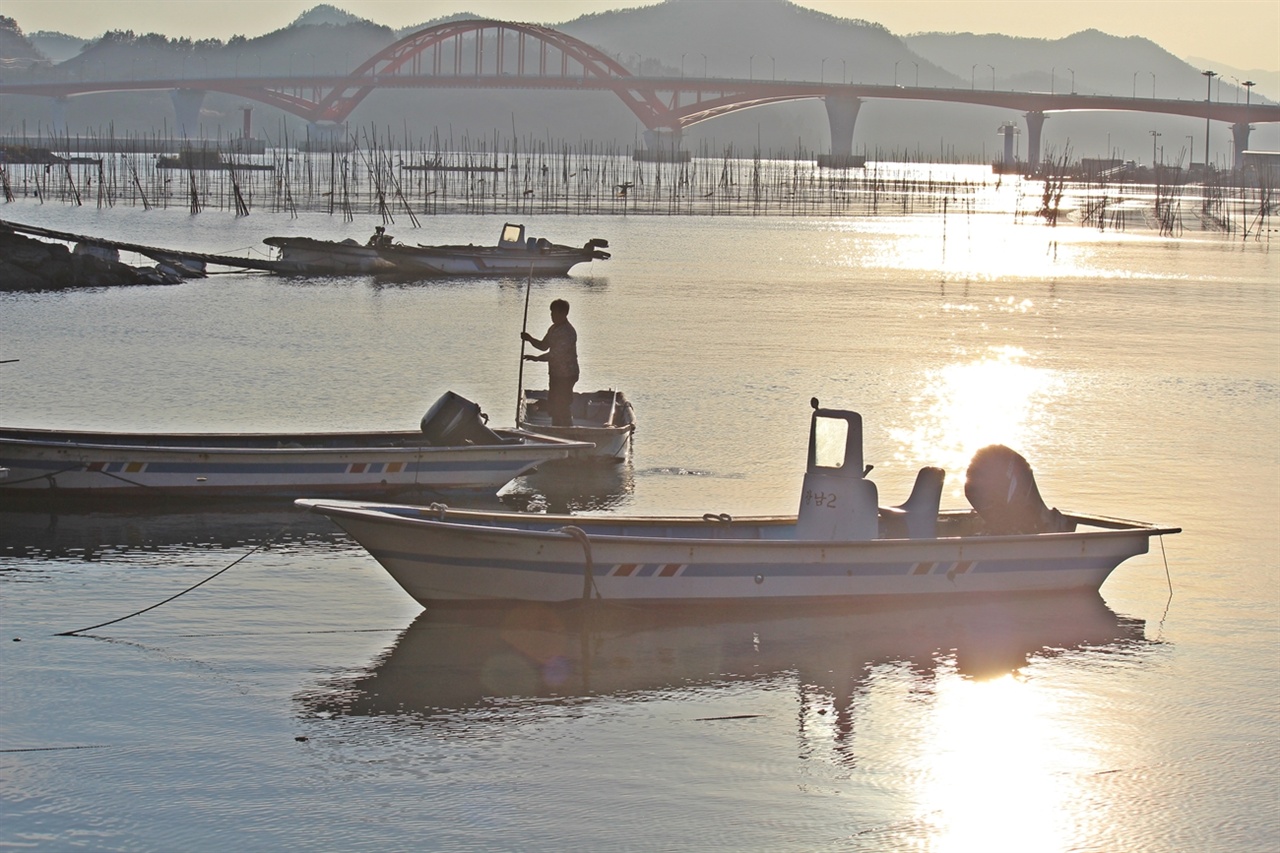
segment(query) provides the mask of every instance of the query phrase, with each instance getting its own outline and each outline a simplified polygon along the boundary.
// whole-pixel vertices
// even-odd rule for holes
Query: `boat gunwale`
[[[331,517],[353,517],[386,524],[421,526],[458,532],[507,537],[531,536],[540,539],[567,541],[562,529],[537,529],[482,522],[521,518],[541,524],[580,528],[590,542],[611,545],[632,543],[650,545],[729,546],[748,545],[754,548],[779,549],[812,546],[835,549],[860,548],[892,543],[919,546],[937,543],[952,545],[959,543],[997,544],[1036,541],[1056,542],[1089,539],[1112,539],[1134,534],[1153,536],[1182,533],[1182,528],[1108,517],[1063,513],[1068,517],[1100,529],[1020,534],[982,534],[925,538],[881,538],[861,540],[770,539],[722,537],[628,535],[624,533],[593,533],[582,527],[582,522],[609,523],[620,527],[695,526],[699,524],[750,527],[796,525],[796,516],[744,516],[727,521],[689,516],[662,517],[541,515],[457,510],[441,504],[440,508],[303,498],[294,502],[308,511]],[[938,516],[977,514],[970,510],[943,510]],[[385,507],[416,510],[420,515],[404,515],[389,511]],[[447,520],[449,514],[463,516],[460,522]],[[436,512],[442,517],[432,518],[426,513]]]
[[[422,433],[417,431],[298,433],[123,433],[65,432],[74,439],[57,439],[60,431],[16,428],[0,428],[0,450],[26,448],[104,452],[155,453],[197,453],[207,455],[245,454],[318,455],[328,453],[432,453],[461,452],[472,456],[484,451],[590,451],[594,446],[593,442],[576,441],[524,430],[494,430],[519,440],[500,444],[434,445],[426,443]],[[405,440],[415,438],[425,443],[417,444],[378,443],[324,446],[321,441],[347,438],[366,437],[383,439],[389,442],[401,437]],[[198,442],[202,440],[220,441],[269,442],[296,441],[303,446],[256,446],[252,444],[148,443],[163,440]],[[48,437],[21,437],[5,434],[17,432],[37,434],[48,432]],[[127,436],[137,441],[124,443],[110,441],[112,436]]]

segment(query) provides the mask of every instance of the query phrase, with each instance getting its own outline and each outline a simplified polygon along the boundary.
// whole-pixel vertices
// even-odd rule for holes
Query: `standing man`
[[[549,383],[548,404],[553,426],[572,426],[571,410],[574,386],[580,376],[576,347],[577,338],[576,329],[568,322],[569,303],[562,299],[556,299],[549,304],[552,324],[542,340],[534,338],[527,332],[522,332],[522,340],[546,352],[542,355],[524,355],[526,361],[544,361],[548,363]]]

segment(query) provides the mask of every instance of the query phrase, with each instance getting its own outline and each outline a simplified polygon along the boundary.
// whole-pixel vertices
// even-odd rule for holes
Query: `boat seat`
[[[928,466],[920,469],[911,493],[905,502],[897,506],[880,508],[881,538],[898,538],[927,539],[936,538],[941,496],[945,475],[944,469]]]

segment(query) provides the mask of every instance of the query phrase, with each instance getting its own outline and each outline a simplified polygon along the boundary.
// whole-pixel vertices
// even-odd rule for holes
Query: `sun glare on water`
[[[930,375],[922,391],[912,402],[914,413],[911,427],[893,431],[892,438],[902,446],[901,455],[912,460],[928,460],[951,471],[963,471],[976,450],[991,444],[1004,444],[1016,449],[1029,447],[1036,433],[1046,427],[1050,402],[1061,392],[1062,380],[1055,372],[1026,363],[1028,354],[1015,347],[993,348],[973,360],[955,362],[939,368]]]
[[[1071,821],[1078,819],[1067,806],[1079,798],[1071,789],[1083,756],[1074,741],[1082,734],[1063,724],[1064,715],[1051,694],[1014,673],[985,682],[951,677],[940,680],[930,724],[918,760],[917,806],[930,839],[923,848],[938,851],[1057,851],[1070,849]]]

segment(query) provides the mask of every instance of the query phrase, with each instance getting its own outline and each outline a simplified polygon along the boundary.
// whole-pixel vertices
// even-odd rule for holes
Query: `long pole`
[[[526,295],[522,325],[520,356],[518,375],[517,403],[515,423],[518,429],[521,425],[521,417],[523,397],[523,369],[525,350],[524,335],[527,331],[527,324],[532,283],[533,264],[531,263],[526,289]]]

